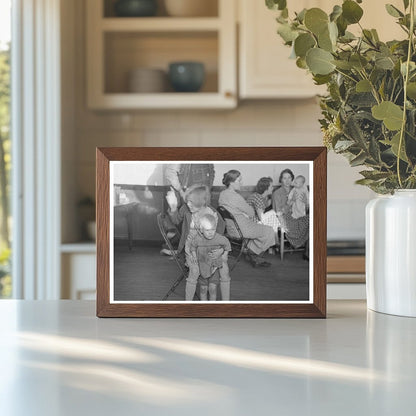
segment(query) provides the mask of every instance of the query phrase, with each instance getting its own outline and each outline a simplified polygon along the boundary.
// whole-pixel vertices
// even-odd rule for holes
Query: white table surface
[[[363,301],[329,301],[327,320],[203,319],[101,319],[95,318],[95,303],[86,301],[0,301],[0,416],[97,415],[211,415],[335,415],[416,415],[416,319],[391,316],[367,311]]]

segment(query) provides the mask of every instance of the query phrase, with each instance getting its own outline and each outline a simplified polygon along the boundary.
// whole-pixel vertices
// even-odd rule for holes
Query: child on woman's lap
[[[306,181],[305,176],[300,175],[295,178],[293,184],[294,188],[290,192],[288,196],[288,203],[291,207],[292,211],[292,218],[297,219],[306,215],[306,208],[309,202],[309,192],[305,183]]]

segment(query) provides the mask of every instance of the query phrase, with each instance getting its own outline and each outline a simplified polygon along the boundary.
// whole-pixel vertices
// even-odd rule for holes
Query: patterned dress
[[[256,223],[255,218],[255,210],[246,201],[241,195],[232,189],[228,188],[220,193],[218,203],[225,208],[232,214],[233,214],[242,233],[245,238],[249,238],[248,248],[256,254],[260,254],[275,244],[275,234],[272,227]],[[237,233],[231,222],[227,220],[226,224],[230,235],[238,237]]]
[[[247,199],[247,203],[254,208],[255,212],[255,216],[257,220],[261,220],[258,215],[258,211],[264,212],[266,208],[266,200],[263,196],[256,192],[252,193]]]
[[[306,244],[309,239],[309,215],[303,216],[299,218],[292,218],[291,209],[288,203],[288,197],[291,189],[287,190],[282,186],[272,193],[272,199],[273,209],[277,212],[282,212],[286,230],[286,236],[291,245],[295,248],[298,248]]]
[[[247,203],[253,207],[255,211],[257,221],[264,225],[267,225],[273,228],[274,232],[277,233],[280,223],[275,211],[274,210],[270,210],[266,212],[265,211],[267,207],[267,199],[255,191],[254,193],[250,195],[247,199]]]

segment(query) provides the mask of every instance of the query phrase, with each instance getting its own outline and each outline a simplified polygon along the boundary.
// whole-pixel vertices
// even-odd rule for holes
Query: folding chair
[[[176,251],[173,246],[170,239],[168,238],[167,231],[165,225],[165,221],[166,215],[160,212],[157,216],[157,223],[161,234],[165,242],[172,254],[174,260],[181,272],[180,276],[177,278],[167,293],[162,300],[167,300],[169,296],[173,293],[177,287],[188,274],[188,269],[184,261],[177,255]],[[176,228],[176,231],[179,235],[179,232]]]
[[[241,257],[246,250],[250,239],[244,237],[238,224],[233,214],[229,212],[226,208],[222,206],[218,206],[217,210],[220,214],[226,224],[225,235],[229,240],[233,248],[234,247],[239,248],[239,252],[233,265],[230,269],[231,272],[240,260]],[[233,235],[229,231],[229,226],[227,220],[232,222],[235,230],[238,236]]]

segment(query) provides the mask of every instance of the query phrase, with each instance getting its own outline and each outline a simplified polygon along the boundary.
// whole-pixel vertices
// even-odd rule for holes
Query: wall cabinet
[[[277,12],[268,10],[263,1],[239,0],[239,94],[241,99],[258,98],[277,98],[281,99],[300,98],[305,98],[325,93],[325,87],[314,85],[310,74],[296,66],[295,61],[289,58],[292,50],[283,44],[282,40],[277,34],[277,24],[274,17],[277,16]],[[377,29],[381,40],[386,40],[394,38],[403,38],[403,33],[392,17],[386,12],[384,4],[380,4],[379,0],[367,0],[360,5],[364,10],[364,15],[361,23],[364,27]],[[335,4],[341,4],[341,1],[336,2],[332,0],[299,0],[288,4],[291,11],[299,11],[304,8],[319,7],[329,13]],[[399,9],[403,8],[402,0],[393,0],[391,3],[396,5]],[[358,25],[352,25],[348,30],[358,33],[359,29]]]
[[[87,4],[87,100],[89,108],[94,109],[217,108],[234,108],[237,102],[236,33],[236,8],[234,0],[206,0],[218,3],[217,16],[197,17],[173,17],[162,15],[151,17],[115,17],[108,2],[101,0],[88,0]],[[129,92],[127,79],[130,71],[145,68],[167,71],[170,63],[179,61],[198,61],[204,64],[206,75],[204,84],[201,91],[193,93],[178,93],[167,87],[163,92],[153,93],[141,93]]]
[[[274,11],[268,10],[263,1],[239,0],[239,94],[242,99],[255,98],[276,98],[283,99],[312,97],[323,92],[322,88],[314,85],[311,76],[301,69],[297,67],[294,60],[289,58],[291,51],[283,42],[277,34],[277,24],[274,17],[278,14]],[[295,5],[297,11],[305,7],[324,7],[323,3],[329,1],[309,0],[298,0]]]

